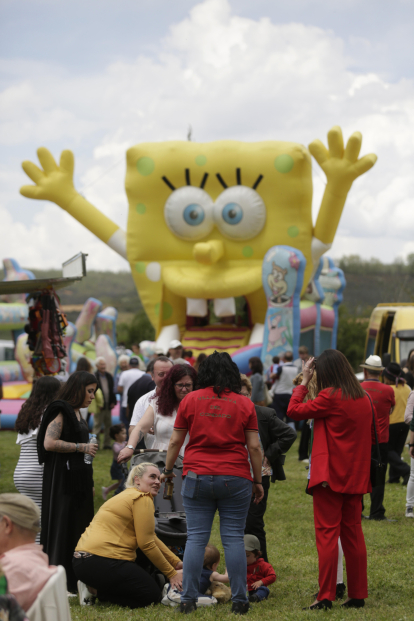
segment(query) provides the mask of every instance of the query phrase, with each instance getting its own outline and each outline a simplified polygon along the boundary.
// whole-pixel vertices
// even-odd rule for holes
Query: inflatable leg
[[[96,358],[101,356],[106,360],[107,371],[113,375],[114,375],[117,365],[117,356],[116,351],[113,345],[109,336],[105,334],[101,334],[96,341]]]
[[[118,313],[116,309],[108,308],[97,314],[94,326],[95,330],[95,335],[96,339],[101,335],[106,335],[110,338],[111,342],[114,347],[116,346],[116,322]],[[115,314],[106,311],[115,311]]]
[[[76,321],[76,330],[77,328],[76,342],[80,344],[91,338],[93,331],[93,326],[96,317],[102,308],[102,303],[98,300],[90,297],[85,303],[81,312]]]
[[[346,285],[345,277],[343,272],[339,267],[335,266],[334,261],[329,257],[322,258],[323,266],[319,280],[325,294],[324,306],[328,306],[332,308],[334,313],[334,319],[331,336],[330,348],[335,349],[337,344],[338,319],[338,310],[339,306],[343,300],[343,292]]]
[[[264,364],[265,370],[271,366],[273,356],[282,354],[286,351],[293,351],[294,358],[298,358],[298,351],[300,335],[300,298],[306,261],[301,251],[288,246],[274,246],[265,255],[262,266],[262,280],[268,306],[266,314],[264,336],[261,357]]]

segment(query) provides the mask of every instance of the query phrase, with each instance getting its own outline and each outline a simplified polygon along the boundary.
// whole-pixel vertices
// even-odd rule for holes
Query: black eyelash
[[[202,190],[204,187],[206,182],[209,175],[209,173],[205,173],[201,182],[200,187]]]
[[[216,176],[221,185],[225,188],[229,187],[227,185],[219,173],[217,173]]]
[[[162,179],[167,186],[173,191],[177,188],[170,182],[166,176],[163,176]],[[190,170],[186,167],[185,172],[186,184],[191,187],[190,174]],[[216,176],[221,185],[227,190],[228,186],[223,179],[221,175],[217,172]],[[241,180],[241,169],[237,167],[236,172],[237,185],[242,185]],[[203,190],[208,178],[209,173],[205,173],[200,184],[200,188]],[[256,190],[263,178],[263,175],[259,175],[252,188]]]
[[[162,179],[171,190],[174,191],[176,189],[174,185],[170,182],[166,176],[163,176]]]
[[[263,175],[259,175],[259,176],[256,181],[252,187],[254,189],[256,189],[260,183],[263,178]]]

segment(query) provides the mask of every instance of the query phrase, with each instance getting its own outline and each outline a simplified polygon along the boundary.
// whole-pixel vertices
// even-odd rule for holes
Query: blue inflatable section
[[[249,345],[245,347],[240,349],[235,353],[232,356],[233,361],[236,363],[241,373],[248,374],[250,371],[248,363],[249,359],[256,356],[260,357],[262,349],[262,344],[255,344],[253,345]]]

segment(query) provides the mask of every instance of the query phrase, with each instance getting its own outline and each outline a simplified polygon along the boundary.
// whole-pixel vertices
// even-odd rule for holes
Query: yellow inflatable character
[[[307,149],[301,144],[273,141],[251,143],[220,141],[202,144],[178,141],[140,144],[127,150],[126,190],[129,202],[127,234],[77,192],[73,184],[74,157],[71,151],[63,151],[59,166],[46,148],[39,148],[38,155],[42,169],[30,162],[23,162],[23,169],[36,185],[21,187],[23,196],[55,202],[121,255],[127,258],[145,310],[158,335],[166,327],[175,324],[183,331],[188,317],[207,316],[207,300],[214,300],[214,313],[220,317],[235,315],[234,297],[246,296],[252,324],[263,323],[267,307],[261,281],[262,260],[268,249],[276,245],[290,245],[302,251],[307,261],[304,290],[310,281],[321,256],[332,245],[348,192],[354,180],[375,165],[376,156],[371,154],[358,159],[362,140],[360,132],[353,133],[345,148],[341,129],[335,126],[328,133],[328,149],[319,141],[312,142]],[[312,221],[311,153],[326,174],[327,184],[315,226]]]

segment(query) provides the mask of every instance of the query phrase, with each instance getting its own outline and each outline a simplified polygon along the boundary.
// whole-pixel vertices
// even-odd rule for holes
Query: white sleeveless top
[[[153,442],[151,448],[154,449],[158,449],[167,450],[173,430],[175,421],[177,414],[177,410],[173,411],[172,416],[165,416],[159,413],[158,408],[158,399],[156,398],[150,402],[154,411],[154,423],[153,427],[154,431]],[[188,432],[180,450],[179,454],[182,458],[184,455],[185,448],[189,440]]]

